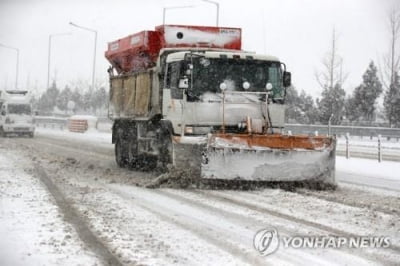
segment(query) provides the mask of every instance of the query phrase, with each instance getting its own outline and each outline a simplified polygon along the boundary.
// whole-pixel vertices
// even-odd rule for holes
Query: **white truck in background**
[[[26,135],[30,137],[34,136],[35,127],[34,123],[31,100],[31,97],[28,91],[16,90],[9,90],[5,91],[0,91],[0,136],[4,137],[8,135]]]

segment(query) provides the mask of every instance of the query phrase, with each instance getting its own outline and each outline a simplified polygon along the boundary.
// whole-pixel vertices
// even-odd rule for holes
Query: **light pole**
[[[18,83],[19,67],[19,49],[17,48],[6,45],[0,43],[0,46],[6,48],[11,49],[15,51],[16,51],[17,56],[16,67],[16,72],[15,85],[15,89],[18,89]]]
[[[218,28],[219,24],[219,3],[215,1],[207,0],[202,0],[202,1],[210,3],[216,5],[216,25]]]
[[[193,8],[195,6],[174,6],[170,7],[164,7],[163,10],[163,25],[165,25],[166,10],[173,9],[189,8]]]
[[[94,51],[93,60],[92,77],[92,90],[94,89],[95,81],[95,72],[96,58],[97,40],[97,31],[89,28],[78,25],[72,22],[68,23],[72,26],[85,30],[89,31],[94,33]]]
[[[331,136],[331,120],[333,119],[334,115],[333,113],[332,113],[329,118],[328,123],[328,136]]]
[[[49,36],[48,45],[48,65],[47,82],[47,88],[49,88],[50,76],[50,69],[51,53],[51,42],[53,37],[60,36],[71,35],[71,33],[58,33],[54,34],[50,34]]]

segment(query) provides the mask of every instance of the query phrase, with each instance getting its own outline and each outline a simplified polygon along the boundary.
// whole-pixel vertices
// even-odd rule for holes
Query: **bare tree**
[[[400,88],[399,79],[400,55],[398,51],[397,51],[400,34],[400,11],[399,6],[392,8],[389,14],[388,19],[388,25],[390,36],[390,45],[389,52],[383,58],[384,66],[381,71],[382,79],[383,84],[386,89],[384,97],[384,106],[385,114],[390,126],[399,124],[400,117],[397,115],[398,111],[398,106],[400,102]]]
[[[390,36],[390,46],[389,50],[387,54],[383,56],[383,68],[381,72],[381,77],[383,84],[386,89],[390,89],[390,84],[394,84],[395,74],[399,70],[400,64],[400,55],[397,50],[399,37],[400,37],[400,8],[394,6],[389,13],[388,18],[388,25]]]
[[[315,76],[317,81],[322,88],[332,89],[337,84],[342,85],[347,77],[347,74],[343,74],[343,58],[338,54],[337,49],[337,43],[338,37],[336,33],[335,29],[333,29],[332,34],[332,39],[331,46],[329,51],[323,59],[322,61],[323,69],[315,72]]]
[[[338,38],[335,29],[333,29],[331,46],[329,51],[323,59],[322,64],[323,68],[319,72],[315,72],[316,79],[323,90],[321,99],[317,99],[319,122],[326,124],[330,121],[334,124],[339,124],[341,121],[344,114],[345,92],[342,87],[347,75],[348,74],[343,74],[343,60],[337,51],[337,40]]]

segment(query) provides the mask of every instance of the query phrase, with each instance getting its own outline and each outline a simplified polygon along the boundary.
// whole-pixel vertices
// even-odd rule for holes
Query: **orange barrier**
[[[86,132],[88,129],[88,121],[83,119],[69,119],[68,122],[68,127],[69,131],[73,132],[82,133]]]

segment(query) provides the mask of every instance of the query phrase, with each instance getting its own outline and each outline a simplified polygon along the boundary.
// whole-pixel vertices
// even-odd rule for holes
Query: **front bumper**
[[[30,133],[34,133],[35,129],[35,127],[31,125],[4,125],[3,128],[4,133],[8,133],[6,134],[13,133],[17,134]]]

